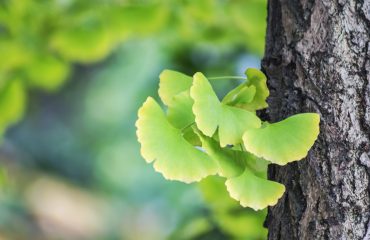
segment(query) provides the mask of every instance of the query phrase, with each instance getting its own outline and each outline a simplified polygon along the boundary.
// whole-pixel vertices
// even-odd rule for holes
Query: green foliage
[[[6,82],[5,86],[0,87],[0,134],[2,134],[8,126],[13,124],[17,122],[23,115],[25,105],[26,97],[24,87],[20,80],[14,79],[16,80]]]
[[[263,42],[265,29],[266,5],[265,0],[238,1],[227,3],[220,1],[201,0],[197,1],[149,1],[144,3],[135,1],[105,1],[77,0],[61,1],[5,0],[0,5],[0,50],[2,57],[0,61],[0,84],[17,79],[22,80],[26,95],[28,88],[35,88],[47,91],[56,91],[63,85],[72,72],[72,64],[89,64],[97,62],[108,56],[117,45],[131,38],[150,36],[164,42],[166,46],[182,47],[187,44],[201,44],[205,42],[229,47],[231,42],[235,47],[242,46],[261,55],[263,51]],[[246,41],[246,37],[253,36],[254,41]],[[7,124],[3,121],[4,129],[13,122]],[[242,13],[241,8],[248,12],[248,14]]]
[[[139,111],[139,117],[136,124],[138,140],[141,144],[141,154],[149,163],[156,159],[153,167],[167,179],[183,181],[187,183],[197,181],[209,175],[217,174],[227,179],[225,185],[231,197],[239,201],[243,207],[248,207],[258,210],[275,204],[285,191],[285,187],[279,183],[267,180],[267,167],[269,162],[281,165],[304,158],[314,143],[319,133],[319,115],[313,113],[299,114],[277,123],[261,122],[255,111],[267,107],[266,99],[269,94],[266,83],[266,76],[257,69],[247,69],[246,74],[247,78],[241,85],[229,92],[221,103],[207,78],[201,73],[196,73],[192,78],[182,74],[166,70],[161,74],[159,94],[162,100],[168,107],[167,118],[156,101],[149,97]],[[185,138],[190,134],[192,138]]]

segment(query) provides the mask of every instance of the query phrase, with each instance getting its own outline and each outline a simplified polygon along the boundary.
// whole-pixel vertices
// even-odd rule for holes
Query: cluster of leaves
[[[138,119],[136,123],[138,140],[141,144],[141,154],[148,163],[154,162],[154,168],[167,179],[181,181],[187,183],[199,181],[207,176],[216,174],[227,179],[225,185],[231,197],[239,201],[243,207],[248,207],[258,210],[275,204],[285,191],[284,185],[267,179],[267,166],[271,163],[282,165],[299,160],[305,157],[317,138],[319,131],[319,115],[314,113],[297,114],[277,123],[262,122],[256,114],[256,110],[267,108],[266,99],[269,95],[265,75],[257,69],[247,69],[245,81],[231,91],[220,101],[207,78],[200,71],[192,77],[174,71],[166,70],[160,75],[159,94],[162,101],[167,107],[167,115],[163,112],[159,104],[149,96],[138,112]]]

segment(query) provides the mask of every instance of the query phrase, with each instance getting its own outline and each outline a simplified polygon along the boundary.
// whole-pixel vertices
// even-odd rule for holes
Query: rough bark
[[[269,168],[269,177],[286,185],[287,192],[275,207],[270,208],[266,223],[269,229],[269,239],[366,239],[370,239],[370,87],[370,48],[369,44],[370,24],[370,0],[269,0],[268,13],[268,24],[265,56],[262,63],[263,69],[268,76],[271,93],[269,100],[269,116],[271,121],[277,121],[296,113],[305,112],[318,112],[321,116],[321,132],[318,140],[305,160],[289,164],[283,167],[275,166]]]

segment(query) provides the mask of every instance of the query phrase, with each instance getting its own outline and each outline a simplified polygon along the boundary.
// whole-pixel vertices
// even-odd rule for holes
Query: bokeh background
[[[222,178],[210,177],[198,184],[186,184],[166,180],[141,158],[135,132],[136,111],[149,95],[157,98],[158,76],[163,69],[177,70],[191,75],[200,70],[207,76],[242,75],[247,67],[259,67],[264,48],[267,0],[163,0],[159,1],[109,0],[0,0],[0,9],[0,239],[117,239],[140,240],[175,239],[265,239],[267,232],[263,227],[266,210],[257,212],[241,206],[227,195]],[[227,92],[237,82],[217,81],[217,92]]]

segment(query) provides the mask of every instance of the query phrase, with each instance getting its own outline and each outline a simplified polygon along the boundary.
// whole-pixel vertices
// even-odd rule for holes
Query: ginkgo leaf
[[[238,200],[243,207],[249,207],[255,210],[259,210],[276,204],[279,198],[281,198],[285,191],[285,186],[279,183],[275,182],[262,178],[255,176],[252,171],[246,168],[243,174],[239,176],[232,178],[228,179],[225,184],[230,195],[234,199]]]
[[[247,108],[245,109],[252,109],[259,110],[268,107],[266,100],[269,95],[269,90],[267,86],[267,79],[263,72],[257,69],[253,68],[248,68],[245,73],[248,79],[247,85],[250,86],[255,86],[256,90],[256,93],[252,101],[252,102],[246,104]]]
[[[227,148],[221,148],[218,142],[211,138],[204,135],[198,131],[197,133],[202,143],[202,147],[209,156],[215,160],[219,168],[218,173],[220,176],[228,178],[233,177],[240,175],[243,171],[246,165],[245,160],[246,156],[243,152],[239,151],[235,151]]]
[[[178,180],[187,183],[198,181],[207,176],[212,175],[217,173],[217,165],[207,154],[199,150],[193,146],[182,137],[181,130],[177,129],[170,124],[159,105],[149,96],[140,109],[139,109],[137,123],[136,121],[138,139],[141,144],[141,153],[145,160],[149,163],[154,161],[154,166],[155,170],[161,173],[166,179],[173,180]]]
[[[173,97],[184,91],[189,90],[191,86],[193,81],[191,77],[181,73],[175,71],[169,70],[164,70],[160,75],[160,80],[158,93],[162,101],[166,106],[170,105],[173,99]]]
[[[241,84],[227,94],[222,101],[224,103],[228,105],[233,106],[247,110],[252,112],[268,107],[266,100],[269,95],[269,91],[267,87],[266,76],[262,72],[257,69],[248,68],[245,73],[247,77],[247,81]]]
[[[245,132],[243,136],[243,140],[246,150],[254,154],[267,160],[280,165],[284,165],[293,161],[299,160],[305,157],[317,138],[319,131],[319,126],[320,118],[318,114],[312,113],[306,113],[302,114],[297,114],[277,123],[269,124],[266,126],[259,129],[251,129]]]
[[[199,129],[207,136],[212,136],[216,131],[218,127],[219,138],[221,147],[230,144],[234,145],[241,142],[242,136],[246,130],[260,127],[261,123],[260,119],[253,113],[242,109],[226,105],[220,102],[212,87],[206,77],[201,73],[196,73],[193,78],[193,84],[190,90],[190,94],[194,102],[192,110],[195,116],[195,121]]]
[[[256,94],[256,87],[252,85],[253,86],[245,87],[236,95],[235,100],[231,102],[231,105],[237,106],[242,104],[246,104],[252,102]]]
[[[167,115],[170,122],[175,127],[180,129],[190,125],[194,123],[195,119],[194,115],[192,112],[193,101],[190,96],[189,92],[188,90],[180,93],[174,96],[172,100],[169,104],[168,107]]]
[[[250,103],[253,99],[256,93],[256,89],[255,86],[247,86],[244,84],[240,84],[239,86],[232,90],[223,98],[222,103],[233,106],[239,105],[241,104]]]
[[[251,170],[255,175],[264,179],[267,179],[267,173],[269,162],[262,158],[260,158],[249,152],[245,151],[244,153],[246,156],[245,158],[247,159],[246,164],[247,168]]]
[[[183,137],[190,143],[195,146],[200,146],[201,144],[198,136],[191,127],[195,122],[194,118],[194,114],[192,113],[192,109],[193,101],[190,97],[189,90],[186,90],[173,97],[173,99],[168,106],[167,115],[169,122],[175,127],[183,131]]]

